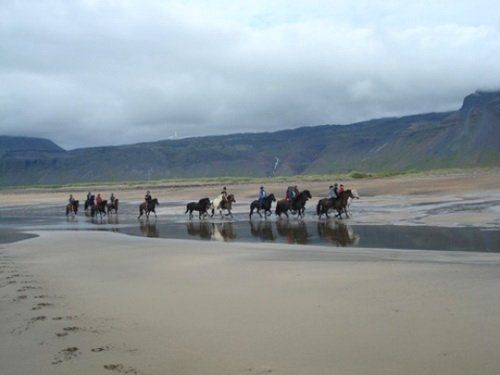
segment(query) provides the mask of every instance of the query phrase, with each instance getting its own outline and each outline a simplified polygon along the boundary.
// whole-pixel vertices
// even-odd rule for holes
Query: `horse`
[[[78,211],[79,205],[79,201],[77,200],[73,200],[72,203],[68,203],[66,207],[66,216],[70,215],[68,214],[70,213],[74,215],[76,215]]]
[[[204,216],[208,215],[208,209],[210,208],[211,204],[210,199],[208,198],[203,198],[196,202],[191,202],[187,204],[185,214],[189,212],[189,219],[192,219],[192,212],[194,211],[198,211],[199,213],[199,219],[201,219],[203,214]]]
[[[347,214],[352,215],[352,213],[350,209],[350,205],[354,199],[358,199],[360,198],[358,193],[357,190],[353,189],[352,188],[352,193],[354,197],[354,198],[349,197],[347,202],[346,211]]]
[[[274,194],[270,194],[270,195],[264,198],[263,201],[262,207],[261,208],[259,200],[254,200],[250,205],[250,212],[249,216],[251,219],[254,209],[256,209],[260,217],[262,217],[262,216],[259,210],[264,209],[264,214],[266,219],[268,217],[267,216],[272,214],[271,210],[271,206],[273,201],[276,201]]]
[[[112,213],[113,210],[116,215],[118,212],[119,200],[115,198],[114,203],[111,202],[107,204],[107,212],[108,214]]]
[[[149,216],[151,212],[153,212],[156,219],[157,215],[155,209],[158,204],[159,206],[159,202],[158,199],[154,198],[155,199],[152,199],[148,202],[144,202],[140,204],[139,209],[140,215],[139,213],[138,219],[139,219],[145,214],[147,219],[149,219]]]
[[[91,207],[91,216],[94,217],[98,215],[99,213],[101,220],[103,215],[105,216],[106,214],[107,200],[102,200],[101,203],[95,205]]]
[[[212,203],[212,212],[211,217],[213,217],[215,212],[215,209],[219,209],[220,214],[222,218],[223,216],[222,210],[227,210],[228,212],[229,213],[225,215],[233,217],[232,212],[231,214],[232,203],[235,203],[236,201],[233,194],[231,194],[226,197],[222,196],[222,199],[218,200],[216,197]]]
[[[324,213],[328,219],[329,218],[328,214],[328,210],[333,209],[337,211],[336,217],[342,218],[342,213],[346,213],[345,214],[348,219],[349,216],[346,208],[348,203],[348,199],[350,198],[354,199],[355,197],[352,192],[352,191],[348,189],[340,193],[337,198],[324,198],[319,201],[316,208],[316,212],[320,219]]]
[[[287,211],[292,211],[293,214],[298,212],[298,215],[301,219],[304,215],[305,209],[305,205],[308,199],[313,198],[309,190],[304,190],[298,194],[296,198],[291,202],[285,199],[279,200],[276,205],[275,215],[282,217],[281,216],[282,213],[286,215],[287,219],[289,216]]]

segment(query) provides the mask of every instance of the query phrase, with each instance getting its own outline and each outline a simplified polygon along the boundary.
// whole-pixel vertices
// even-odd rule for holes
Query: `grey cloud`
[[[433,11],[413,5],[408,9],[390,2],[374,10],[375,17],[369,18],[370,1],[350,12],[346,2],[338,2],[335,9],[327,2],[317,2],[315,12],[305,2],[286,13],[278,2],[266,12],[264,3],[246,4],[247,14],[238,14],[231,2],[222,2],[209,9],[205,2],[172,3],[156,2],[33,1],[23,2],[5,1],[0,6],[0,133],[49,137],[65,147],[127,143],[163,139],[177,131],[180,136],[193,136],[245,131],[275,130],[298,126],[331,123],[347,123],[377,117],[455,109],[464,96],[478,88],[500,88],[500,73],[497,58],[500,54],[500,27],[491,16],[482,13],[471,19],[466,3],[444,9],[442,3],[434,6],[436,12],[447,11],[444,24],[439,23],[439,17],[431,17],[420,24],[409,18],[411,13],[425,15]],[[336,9],[338,17],[330,17]]]

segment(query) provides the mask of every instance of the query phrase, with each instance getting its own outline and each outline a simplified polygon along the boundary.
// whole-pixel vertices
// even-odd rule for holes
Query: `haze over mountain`
[[[357,171],[366,172],[382,172],[457,167],[500,166],[500,91],[488,92],[479,91],[466,97],[461,108],[452,112],[420,114],[398,118],[384,118],[347,125],[329,125],[306,127],[269,133],[250,133],[169,140],[120,146],[85,148],[67,151],[47,139],[5,136],[0,136],[0,185],[58,184],[80,182],[119,181],[187,177],[230,176],[271,176],[277,156],[280,161],[276,171],[276,175],[321,174]]]

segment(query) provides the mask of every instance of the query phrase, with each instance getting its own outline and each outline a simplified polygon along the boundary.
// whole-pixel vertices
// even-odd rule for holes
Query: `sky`
[[[181,137],[276,130],[325,124],[346,124],[374,118],[459,109],[464,96],[479,90],[500,90],[500,0],[450,1],[446,0],[420,1],[286,1],[260,0],[246,1],[46,0],[0,0],[0,134],[45,137],[68,149],[93,146],[125,144]]]

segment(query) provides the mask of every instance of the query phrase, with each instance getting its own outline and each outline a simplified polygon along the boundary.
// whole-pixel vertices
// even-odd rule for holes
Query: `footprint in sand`
[[[39,310],[45,307],[48,307],[55,306],[51,303],[38,303],[37,305],[32,308],[32,310]]]
[[[68,347],[68,348],[61,350],[54,358],[54,362],[53,360],[52,364],[59,364],[65,361],[68,361],[73,359],[80,355],[81,353],[77,347]]]
[[[105,346],[93,348],[90,350],[95,353],[111,350],[110,349],[112,348],[108,345]]]
[[[135,369],[129,366],[127,367],[122,364],[107,364],[109,365],[104,365],[104,368],[107,370],[125,374],[139,374],[138,370]]]

